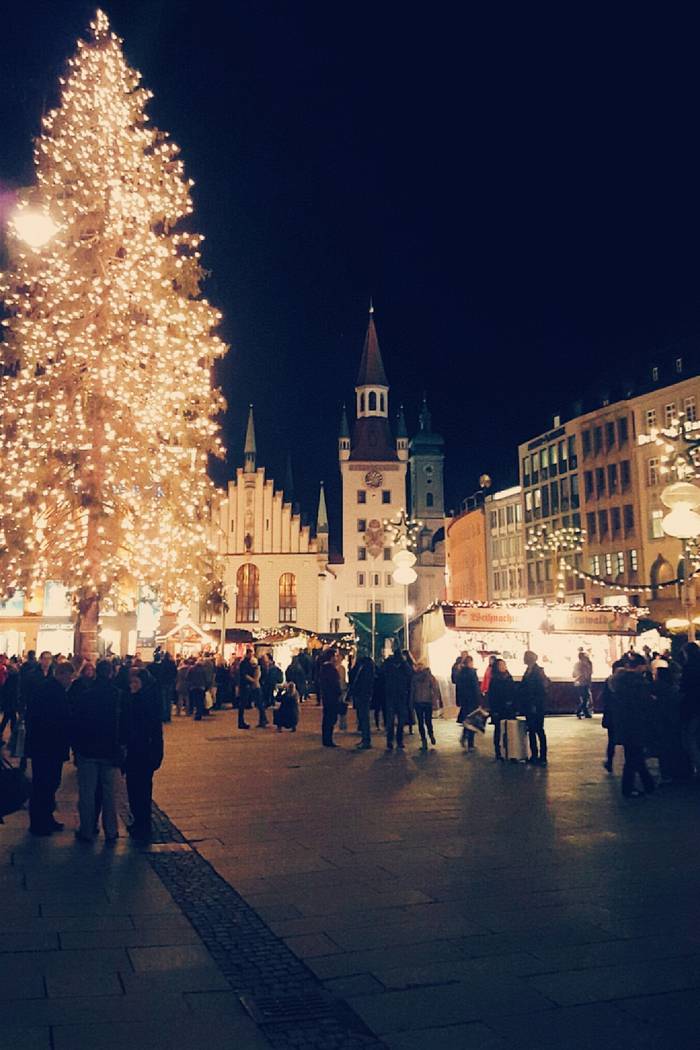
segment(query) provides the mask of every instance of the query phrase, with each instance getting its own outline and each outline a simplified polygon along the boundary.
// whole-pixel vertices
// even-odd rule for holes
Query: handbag
[[[0,823],[5,816],[21,809],[31,794],[31,784],[28,777],[20,770],[10,765],[5,759],[0,766]]]

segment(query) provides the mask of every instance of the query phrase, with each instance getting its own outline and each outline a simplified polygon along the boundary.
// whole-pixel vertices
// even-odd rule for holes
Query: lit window
[[[252,564],[244,564],[239,567],[236,577],[236,621],[241,622],[258,622],[260,605],[260,580],[258,568]]]
[[[630,571],[633,573],[637,572],[638,568],[638,553],[636,549],[629,550],[629,557]]]
[[[666,428],[672,427],[676,419],[676,405],[675,402],[664,405],[664,422]]]
[[[660,472],[660,465],[658,457],[653,457],[648,460],[647,465],[647,481],[649,486],[655,486],[659,484]]]
[[[663,538],[665,535],[662,524],[664,513],[663,509],[652,509],[650,517],[650,533],[652,539]]]
[[[655,409],[650,409],[645,412],[646,428],[647,430],[651,430],[655,428],[657,424],[657,417]]]
[[[604,557],[605,563],[605,575],[611,577],[613,572],[613,561],[611,553],[606,553]]]
[[[625,555],[623,551],[618,551],[615,556],[616,562],[616,571],[617,575],[624,575],[625,569]]]
[[[684,410],[685,416],[688,421],[693,422],[697,420],[696,404],[696,400],[694,396],[684,398]]]
[[[593,575],[598,576],[600,575],[600,557],[597,555],[591,557],[591,561],[590,563],[591,567],[590,570]]]
[[[294,623],[297,619],[297,608],[296,575],[292,573],[285,573],[281,575],[279,583],[279,620],[283,623]]]

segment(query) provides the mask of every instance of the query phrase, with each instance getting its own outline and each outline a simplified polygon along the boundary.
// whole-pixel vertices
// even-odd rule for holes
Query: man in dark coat
[[[465,717],[481,705],[482,696],[477,673],[473,666],[473,661],[467,652],[462,652],[452,667],[451,678],[456,690],[456,703],[459,710],[456,722],[463,724],[463,729],[460,742],[462,747],[468,746],[469,751],[474,750],[474,744],[475,732],[464,723]]]
[[[358,725],[361,736],[361,742],[357,745],[359,749],[371,749],[370,714],[370,707],[374,690],[375,672],[375,665],[366,648],[359,648],[357,660],[350,671],[348,697],[352,701],[357,714]]]
[[[120,742],[125,750],[124,771],[126,775],[127,791],[133,821],[128,830],[137,840],[148,840],[151,829],[151,811],[153,775],[163,762],[163,734],[160,704],[149,675],[143,670],[132,668],[129,673],[129,691],[122,704],[120,723]]]
[[[322,654],[319,662],[318,679],[320,696],[323,709],[322,722],[322,746],[330,748],[338,747],[333,741],[333,731],[339,715],[339,707],[342,689],[340,676],[334,661],[334,649],[329,649]]]
[[[46,836],[63,829],[63,825],[54,819],[55,795],[61,782],[63,764],[69,757],[70,723],[70,709],[66,695],[73,675],[71,664],[61,663],[56,666],[54,674],[45,676],[44,683],[33,689],[29,698],[26,715],[26,753],[32,762],[32,792],[29,805],[30,822],[29,829],[33,835]]]
[[[637,797],[642,794],[634,785],[638,773],[645,792],[650,793],[656,788],[654,781],[646,766],[644,755],[644,747],[648,740],[651,714],[651,689],[646,677],[647,665],[644,657],[636,653],[628,653],[624,659],[623,666],[615,672],[611,685],[613,701],[613,721],[616,739],[624,746],[625,761],[622,780],[622,794],[626,797]]]
[[[395,738],[397,749],[404,749],[403,738],[403,730],[409,719],[409,698],[412,673],[411,667],[398,649],[384,661],[380,672],[384,682],[387,750],[392,751]]]
[[[78,770],[80,826],[76,834],[79,840],[89,842],[93,840],[96,822],[96,791],[100,790],[102,821],[106,841],[111,844],[118,838],[116,803],[116,771],[120,761],[120,711],[119,694],[112,681],[113,669],[110,661],[102,660],[97,662],[95,682],[77,697],[73,711],[71,741],[76,757]]]
[[[548,680],[543,670],[537,662],[537,654],[528,650],[523,657],[526,669],[519,686],[519,707],[527,722],[531,755],[528,762],[547,765],[547,740],[544,728],[544,721],[548,692]]]
[[[203,661],[199,660],[192,665],[187,675],[187,683],[189,690],[190,707],[195,711],[194,721],[202,720],[205,710],[206,675]]]

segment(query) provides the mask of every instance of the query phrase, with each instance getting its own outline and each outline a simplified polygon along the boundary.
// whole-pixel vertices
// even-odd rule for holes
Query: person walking
[[[583,648],[579,648],[577,661],[573,669],[573,676],[578,695],[576,714],[577,719],[591,718],[593,705],[591,687],[593,671],[591,660]]]
[[[404,750],[403,731],[409,719],[410,690],[412,670],[400,651],[397,650],[383,662],[380,674],[384,683],[384,693],[386,716],[386,750],[393,750],[395,739],[397,749]]]
[[[116,805],[116,772],[121,763],[120,736],[120,707],[119,694],[113,683],[113,667],[109,660],[99,660],[95,669],[95,679],[91,687],[83,691],[75,701],[72,714],[71,743],[76,756],[78,772],[79,801],[78,805],[80,824],[75,836],[82,842],[92,842],[95,834],[96,822],[96,798],[98,790],[100,794],[102,823],[106,842],[111,845],[119,838]]]
[[[473,665],[473,658],[464,650],[452,666],[451,679],[456,691],[456,702],[458,709],[457,722],[463,725],[460,743],[463,748],[467,747],[470,752],[474,750],[475,731],[471,730],[465,722],[466,717],[480,706],[482,697],[477,673]]]
[[[534,764],[547,765],[547,740],[544,728],[544,722],[548,692],[548,680],[543,670],[537,662],[537,654],[531,651],[526,651],[523,658],[526,670],[521,680],[518,695],[520,711],[526,717],[531,755],[528,761]]]
[[[433,712],[441,707],[441,695],[438,683],[429,668],[421,662],[416,662],[410,681],[410,706],[415,711],[421,742],[421,750],[427,750],[428,737],[431,744],[435,746],[435,739],[432,718]]]
[[[245,675],[248,700],[249,705],[255,708],[258,712],[258,724],[255,728],[262,729],[268,728],[268,722],[265,710],[265,703],[261,686],[261,678],[262,676],[261,667],[256,656],[252,655],[249,659],[248,664],[249,665]]]
[[[348,692],[348,699],[352,701],[357,717],[359,731],[361,735],[361,739],[357,746],[358,750],[372,748],[370,724],[370,707],[373,695],[375,682],[375,665],[366,647],[362,646],[358,648],[357,658],[350,672],[350,678]]]
[[[504,761],[501,747],[502,731],[502,722],[516,719],[517,709],[517,692],[515,684],[504,660],[500,658],[493,663],[487,697],[487,701],[494,730],[493,742],[496,761]]]
[[[28,702],[26,717],[26,736],[25,753],[32,761],[32,791],[29,804],[30,825],[28,830],[35,836],[48,836],[54,832],[63,830],[63,824],[54,819],[55,795],[61,783],[63,763],[69,759],[70,725],[70,707],[66,696],[73,676],[73,668],[66,662],[57,665],[52,675],[44,675],[43,683],[33,690]]]
[[[330,748],[338,747],[333,740],[333,731],[338,718],[341,693],[341,682],[335,660],[335,649],[328,649],[321,654],[318,671],[318,685],[322,706],[322,746]]]
[[[194,721],[201,721],[205,711],[205,696],[207,679],[205,669],[202,661],[199,660],[190,666],[187,676],[187,683],[189,694],[189,705],[191,710],[194,710]]]
[[[176,713],[180,717],[183,713],[187,715],[191,713],[189,707],[189,687],[187,683],[187,679],[191,664],[182,660],[177,667],[177,671],[175,683],[175,691]]]
[[[251,694],[252,684],[255,678],[255,668],[252,662],[254,658],[253,648],[248,648],[238,667],[238,715],[237,724],[239,729],[250,729],[249,725],[245,719],[245,710],[252,706]]]
[[[647,667],[644,657],[637,653],[631,652],[624,657],[622,667],[615,672],[611,686],[613,697],[613,721],[615,729],[615,737],[623,744],[625,757],[622,780],[622,795],[631,799],[654,791],[655,783],[646,766],[644,748],[649,739],[651,718],[651,690],[646,677]],[[636,789],[637,775],[642,783],[643,791]]]
[[[123,701],[120,722],[120,742],[124,749],[123,771],[125,775],[129,805],[133,819],[128,829],[130,835],[141,842],[150,839],[151,829],[152,789],[154,772],[161,767],[163,756],[163,731],[160,705],[155,692],[150,686],[150,678],[144,670],[132,668],[129,673],[129,691]]]

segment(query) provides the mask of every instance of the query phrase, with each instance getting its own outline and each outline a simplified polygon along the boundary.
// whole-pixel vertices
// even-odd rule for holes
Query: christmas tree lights
[[[37,185],[25,193],[8,239],[12,266],[0,285],[7,309],[0,396],[0,446],[5,482],[0,497],[0,588],[4,597],[19,589],[31,592],[48,578],[68,585],[81,613],[84,650],[94,654],[99,600],[119,585],[150,584],[164,601],[187,601],[200,589],[203,557],[211,559],[209,509],[214,490],[206,472],[208,455],[223,453],[215,417],[226,406],[211,377],[213,362],[227,349],[213,331],[222,316],[201,295],[200,234],[174,230],[192,211],[191,180],[186,179],[176,144],[150,124],[144,109],[152,96],[125,61],[120,39],[111,32],[106,14],[97,11],[88,41],[81,40],[62,80],[59,106],[46,116],[35,150]],[[22,237],[30,213],[44,215],[48,238]]]

